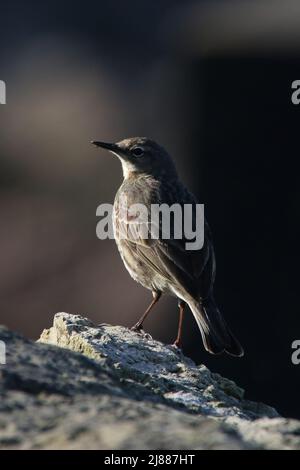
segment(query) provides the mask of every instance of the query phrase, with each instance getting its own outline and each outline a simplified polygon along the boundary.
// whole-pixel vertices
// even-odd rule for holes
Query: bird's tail
[[[187,302],[195,318],[201,333],[204,346],[207,351],[213,354],[219,354],[225,351],[230,355],[239,357],[243,356],[244,352],[242,347],[238,341],[234,336],[227,325],[216,304],[212,296],[202,303],[195,301]]]

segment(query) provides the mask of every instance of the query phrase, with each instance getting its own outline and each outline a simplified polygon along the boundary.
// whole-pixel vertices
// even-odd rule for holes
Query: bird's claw
[[[152,337],[149,333],[147,333],[142,329],[142,327],[138,326],[133,326],[131,329],[131,331],[135,332],[140,335],[144,338],[146,339],[150,339],[151,341]]]
[[[181,351],[182,349],[182,343],[177,341],[174,341],[174,342],[171,346],[175,348],[176,348],[176,349]]]

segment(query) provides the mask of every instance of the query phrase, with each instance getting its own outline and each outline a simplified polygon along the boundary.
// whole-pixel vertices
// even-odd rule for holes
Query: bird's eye
[[[137,157],[141,157],[144,153],[144,149],[141,147],[134,147],[132,150],[132,154]]]

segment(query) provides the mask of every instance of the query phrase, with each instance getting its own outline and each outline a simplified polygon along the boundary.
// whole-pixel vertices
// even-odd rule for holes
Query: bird
[[[152,301],[142,316],[131,329],[142,334],[144,321],[163,294],[170,294],[178,300],[179,313],[178,332],[173,345],[178,348],[182,348],[182,333],[185,308],[188,305],[195,319],[200,331],[204,347],[211,354],[227,353],[232,356],[241,357],[244,353],[243,348],[230,329],[217,306],[213,292],[216,269],[215,255],[211,232],[206,219],[204,225],[204,241],[201,249],[191,250],[186,248],[186,238],[184,233],[180,239],[171,236],[167,240],[160,231],[158,237],[142,237],[132,232],[130,224],[135,217],[127,211],[127,218],[122,212],[122,204],[125,199],[128,207],[137,204],[149,209],[154,204],[180,204],[180,208],[189,203],[194,210],[198,202],[196,198],[181,181],[173,159],[165,149],[153,140],[146,137],[130,137],[115,143],[109,143],[97,140],[90,142],[97,147],[107,150],[118,157],[121,163],[123,172],[123,181],[115,196],[113,211],[113,221],[114,237],[124,265],[133,279],[152,292]],[[196,212],[192,210],[193,218]]]

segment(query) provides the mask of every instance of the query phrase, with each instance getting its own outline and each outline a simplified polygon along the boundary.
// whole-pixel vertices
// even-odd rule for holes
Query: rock
[[[54,316],[53,327],[43,332],[37,344],[0,326],[0,339],[6,343],[7,360],[5,365],[0,365],[0,448],[7,449],[224,449],[294,449],[300,447],[300,422],[281,418],[275,410],[268,406],[243,399],[244,391],[233,382],[209,371],[204,365],[197,366],[177,349],[137,334],[123,327],[106,325],[97,326],[81,316],[61,313]]]

